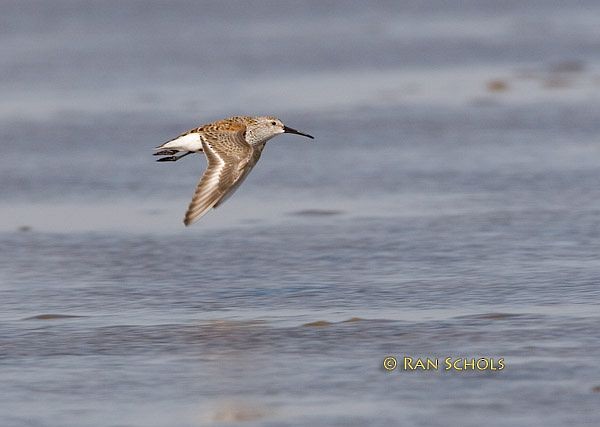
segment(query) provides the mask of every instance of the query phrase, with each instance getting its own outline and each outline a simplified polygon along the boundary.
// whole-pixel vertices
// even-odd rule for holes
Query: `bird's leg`
[[[179,156],[173,156],[163,157],[159,159],[157,159],[157,162],[174,161],[176,161],[188,155],[194,153],[191,151],[189,151]]]
[[[178,153],[178,150],[170,149],[172,150],[167,149],[165,150],[163,150],[153,153],[153,155],[158,156],[165,156],[169,155],[170,156],[175,154]]]

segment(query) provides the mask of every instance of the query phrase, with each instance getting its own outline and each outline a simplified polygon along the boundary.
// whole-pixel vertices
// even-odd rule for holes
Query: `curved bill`
[[[310,139],[314,139],[314,137],[308,134],[303,133],[292,128],[285,126],[284,127],[284,133],[288,133],[295,134],[310,138]]]

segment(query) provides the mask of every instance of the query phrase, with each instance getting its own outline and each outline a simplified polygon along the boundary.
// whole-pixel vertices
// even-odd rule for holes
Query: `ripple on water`
[[[56,314],[41,314],[29,317],[22,319],[23,320],[55,320],[62,319],[83,318],[88,316],[78,315]]]

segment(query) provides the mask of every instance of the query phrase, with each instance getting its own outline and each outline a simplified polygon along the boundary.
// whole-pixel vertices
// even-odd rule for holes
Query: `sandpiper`
[[[286,133],[296,134],[314,139],[314,137],[286,126],[276,117],[268,116],[236,116],[216,121],[190,130],[156,147],[157,152],[153,155],[166,156],[156,160],[161,162],[178,160],[192,153],[204,152],[207,159],[208,165],[197,186],[191,202],[184,217],[184,224],[188,226],[197,220],[212,208],[218,207],[237,189],[258,161],[267,141],[279,134]]]

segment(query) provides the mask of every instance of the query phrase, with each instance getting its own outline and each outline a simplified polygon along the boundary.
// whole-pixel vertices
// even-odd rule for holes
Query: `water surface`
[[[592,1],[553,6],[547,2],[462,2],[460,8],[443,1],[377,2],[365,9],[363,2],[177,2],[3,2],[0,17],[0,142],[0,308],[0,423],[4,426],[93,426],[332,425],[593,426],[600,424],[600,320],[598,280],[600,276],[600,144],[600,75],[598,5]],[[171,164],[153,163],[152,148],[186,129],[212,119],[239,113],[276,114],[291,126],[317,136],[314,142],[286,135],[270,142],[259,165],[232,199],[189,229],[180,222],[205,161],[199,155]],[[499,372],[386,372],[381,365],[385,356],[504,358],[506,368]]]

